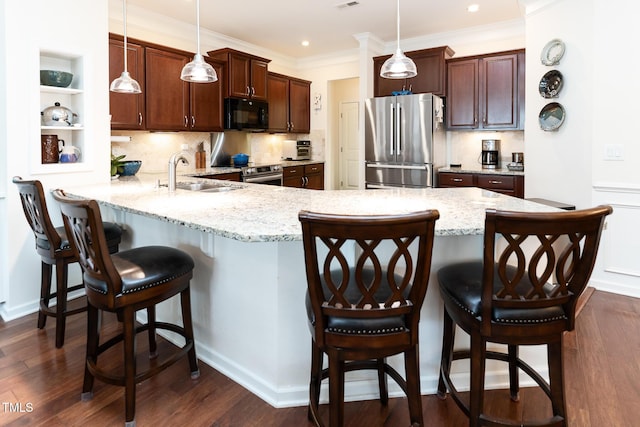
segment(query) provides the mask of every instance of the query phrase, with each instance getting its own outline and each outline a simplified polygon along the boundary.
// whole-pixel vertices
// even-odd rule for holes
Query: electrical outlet
[[[605,147],[604,160],[616,161],[620,161],[624,160],[624,144],[606,144]]]

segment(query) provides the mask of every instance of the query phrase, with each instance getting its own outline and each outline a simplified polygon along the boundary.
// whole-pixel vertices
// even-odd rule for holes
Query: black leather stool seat
[[[406,332],[407,328],[404,316],[400,316],[362,319],[331,316],[327,316],[327,332],[344,334],[365,335],[386,334],[391,333]],[[354,278],[355,270],[352,266],[350,269],[350,280],[344,295],[351,304],[357,304],[363,293],[358,289]],[[314,333],[315,319],[311,303],[309,292],[307,291],[305,301],[310,330],[312,334]],[[383,283],[375,294],[376,301],[385,301],[391,294],[385,279]],[[372,281],[374,275],[371,270],[366,269],[362,271],[363,278],[366,283]],[[339,277],[343,272],[336,270],[331,272],[335,283],[339,282]],[[325,289],[325,296],[329,297],[330,293],[325,282],[322,287]],[[396,283],[400,283],[402,278],[396,275]],[[405,297],[409,294],[410,288],[408,288]],[[386,273],[382,275],[386,277]]]
[[[120,252],[111,256],[112,261],[122,280],[122,294],[130,294],[154,287],[160,287],[164,284],[193,270],[195,265],[193,259],[183,251],[171,247],[159,246],[148,246]],[[98,292],[107,294],[107,284],[103,281],[97,281],[89,276],[85,276],[85,285]]]
[[[117,253],[121,242],[122,234],[122,229],[117,224],[110,222],[103,222],[103,225],[108,248],[111,254]],[[54,248],[57,250],[71,250],[71,248],[64,226],[54,228],[60,236],[61,242],[59,248]],[[46,250],[50,250],[50,244],[48,240],[36,238],[36,244],[38,247]]]
[[[453,264],[442,268],[437,272],[441,291],[444,297],[448,297],[455,301],[459,306],[479,320],[480,316],[482,285],[483,261],[479,260]],[[560,320],[566,321],[567,318],[562,305],[552,307],[532,309],[519,309],[495,307],[492,311],[492,321],[500,323],[514,323],[521,324],[550,322]],[[531,289],[532,285],[525,274],[515,289],[522,290]],[[493,287],[496,291],[503,288],[496,273]],[[549,295],[555,287],[548,283],[544,288],[545,292]],[[507,267],[507,271],[513,277],[515,273],[515,268]]]

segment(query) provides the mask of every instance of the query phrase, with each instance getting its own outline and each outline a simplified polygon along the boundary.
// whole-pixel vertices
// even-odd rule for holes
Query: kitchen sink
[[[236,185],[227,185],[218,183],[204,182],[177,182],[176,185],[176,189],[180,189],[193,191],[206,192],[221,192],[234,190],[243,188],[242,186]]]

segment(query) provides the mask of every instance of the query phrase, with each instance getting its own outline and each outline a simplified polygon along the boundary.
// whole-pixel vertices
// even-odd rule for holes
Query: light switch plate
[[[624,144],[606,144],[605,147],[604,160],[616,161],[620,161],[624,160]]]

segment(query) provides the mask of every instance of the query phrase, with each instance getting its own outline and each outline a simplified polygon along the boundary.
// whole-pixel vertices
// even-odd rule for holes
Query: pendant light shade
[[[397,0],[397,47],[396,51],[391,58],[387,59],[382,66],[380,72],[380,77],[391,79],[401,79],[415,77],[417,74],[417,69],[415,63],[403,53],[400,47],[400,0]]]
[[[120,93],[137,94],[141,93],[141,89],[139,83],[131,77],[127,69],[127,55],[128,51],[127,46],[127,35],[126,31],[127,27],[126,18],[126,0],[123,0],[123,14],[124,36],[124,69],[120,77],[116,78],[110,85],[110,91]]]
[[[183,67],[180,78],[185,81],[200,83],[207,83],[214,82],[218,80],[217,74],[212,66],[206,62],[200,52],[200,15],[199,0],[196,1],[197,12],[197,52],[194,56],[194,59]]]

